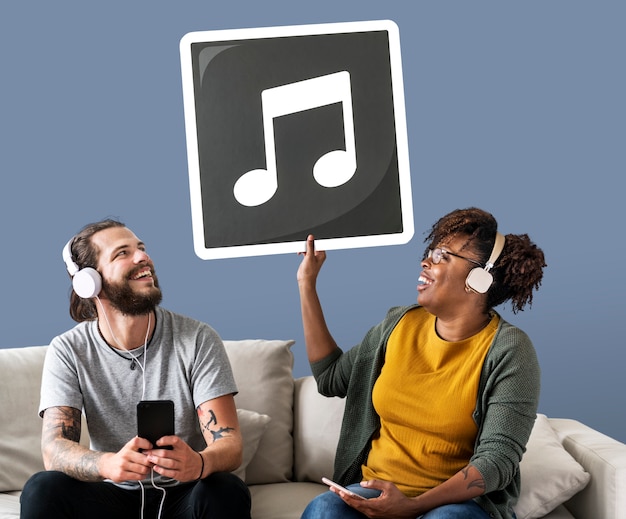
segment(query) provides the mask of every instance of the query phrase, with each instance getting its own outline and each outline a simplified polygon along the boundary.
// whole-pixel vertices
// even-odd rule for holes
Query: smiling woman
[[[533,291],[539,288],[543,275],[543,269],[546,265],[543,252],[530,239],[527,234],[502,236],[497,230],[497,222],[491,214],[478,208],[469,208],[451,212],[434,224],[426,240],[429,244],[422,265],[428,267],[428,259],[431,265],[439,264],[448,255],[464,259],[480,267],[469,272],[480,273],[488,283],[484,290],[488,295],[485,304],[491,308],[510,300],[513,312],[521,311],[528,304],[532,304]],[[478,292],[472,282],[473,277],[466,281],[466,290]],[[434,247],[440,248],[442,253],[434,254]],[[454,240],[458,243],[456,248],[449,244]]]
[[[366,494],[371,499],[359,500],[342,491],[329,492],[311,501],[302,518],[402,516],[417,517],[433,510],[448,517],[511,519],[519,491],[519,463],[533,426],[539,398],[539,368],[535,350],[527,335],[500,317],[493,307],[510,300],[515,313],[531,303],[533,291],[540,286],[545,264],[543,252],[525,235],[501,235],[494,217],[482,209],[470,208],[453,211],[436,222],[430,231],[418,281],[418,305],[392,308],[384,320],[368,332],[360,344],[345,353],[339,348],[326,325],[315,283],[327,254],[315,249],[312,235],[297,273],[307,354],[321,394],[346,398],[346,409],[336,456],[334,480],[354,492]]]

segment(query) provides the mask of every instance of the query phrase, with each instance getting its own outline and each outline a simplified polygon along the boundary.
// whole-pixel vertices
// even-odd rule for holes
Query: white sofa
[[[245,441],[244,463],[237,473],[248,483],[253,496],[253,519],[297,519],[310,499],[327,489],[319,482],[322,475],[331,476],[334,455],[344,403],[342,399],[321,397],[311,376],[293,379],[293,341],[246,340],[225,342],[239,388],[236,400]],[[574,420],[549,418],[539,415],[522,464],[522,496],[516,508],[518,519],[545,517],[552,519],[626,519],[626,446]],[[0,350],[0,519],[19,518],[19,493],[28,477],[43,468],[40,452],[41,419],[37,415],[41,372],[46,346]]]

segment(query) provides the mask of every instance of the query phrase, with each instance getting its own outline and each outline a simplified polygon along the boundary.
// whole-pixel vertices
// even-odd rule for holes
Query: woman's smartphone
[[[170,400],[153,400],[151,401],[140,401],[137,405],[137,435],[150,441],[154,448],[172,449],[172,446],[157,447],[156,441],[163,437],[175,434],[174,417],[174,403]]]
[[[322,482],[331,487],[341,491],[344,492],[352,497],[354,497],[360,499],[366,499],[366,498],[344,487],[325,477],[322,477]]]

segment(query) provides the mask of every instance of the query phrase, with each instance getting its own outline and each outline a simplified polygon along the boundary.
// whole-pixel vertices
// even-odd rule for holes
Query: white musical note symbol
[[[337,187],[349,181],[356,172],[356,155],[351,91],[350,76],[348,70],[263,90],[261,95],[266,161],[266,169],[257,169],[246,172],[236,182],[233,190],[235,198],[240,204],[247,206],[258,206],[270,200],[278,190],[278,182],[273,121],[277,117],[341,102],[343,113],[343,123],[346,149],[330,151],[318,159],[313,168],[313,176],[322,187]]]

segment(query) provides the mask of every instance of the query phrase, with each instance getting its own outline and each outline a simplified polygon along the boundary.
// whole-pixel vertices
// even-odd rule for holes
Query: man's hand
[[[144,479],[150,472],[153,465],[146,456],[145,449],[150,449],[151,445],[148,440],[141,438],[135,437],[128,442],[118,453],[103,453],[100,458],[98,465],[102,477],[117,483],[125,481],[135,481]],[[140,452],[143,448],[144,452]]]
[[[52,407],[44,411],[42,435],[42,453],[46,470],[55,470],[60,471],[78,480],[94,482],[109,479],[116,482],[143,479],[150,471],[152,466],[140,449],[149,449],[153,447],[147,439],[133,438],[117,453],[93,451],[79,443],[81,432],[81,410],[69,407]]]
[[[157,445],[153,448],[142,453],[146,458],[146,462],[159,474],[165,477],[171,478],[181,482],[187,482],[199,479],[204,464],[202,454],[194,450],[185,442],[177,436],[166,436],[157,441]],[[158,447],[171,446],[171,450]]]

